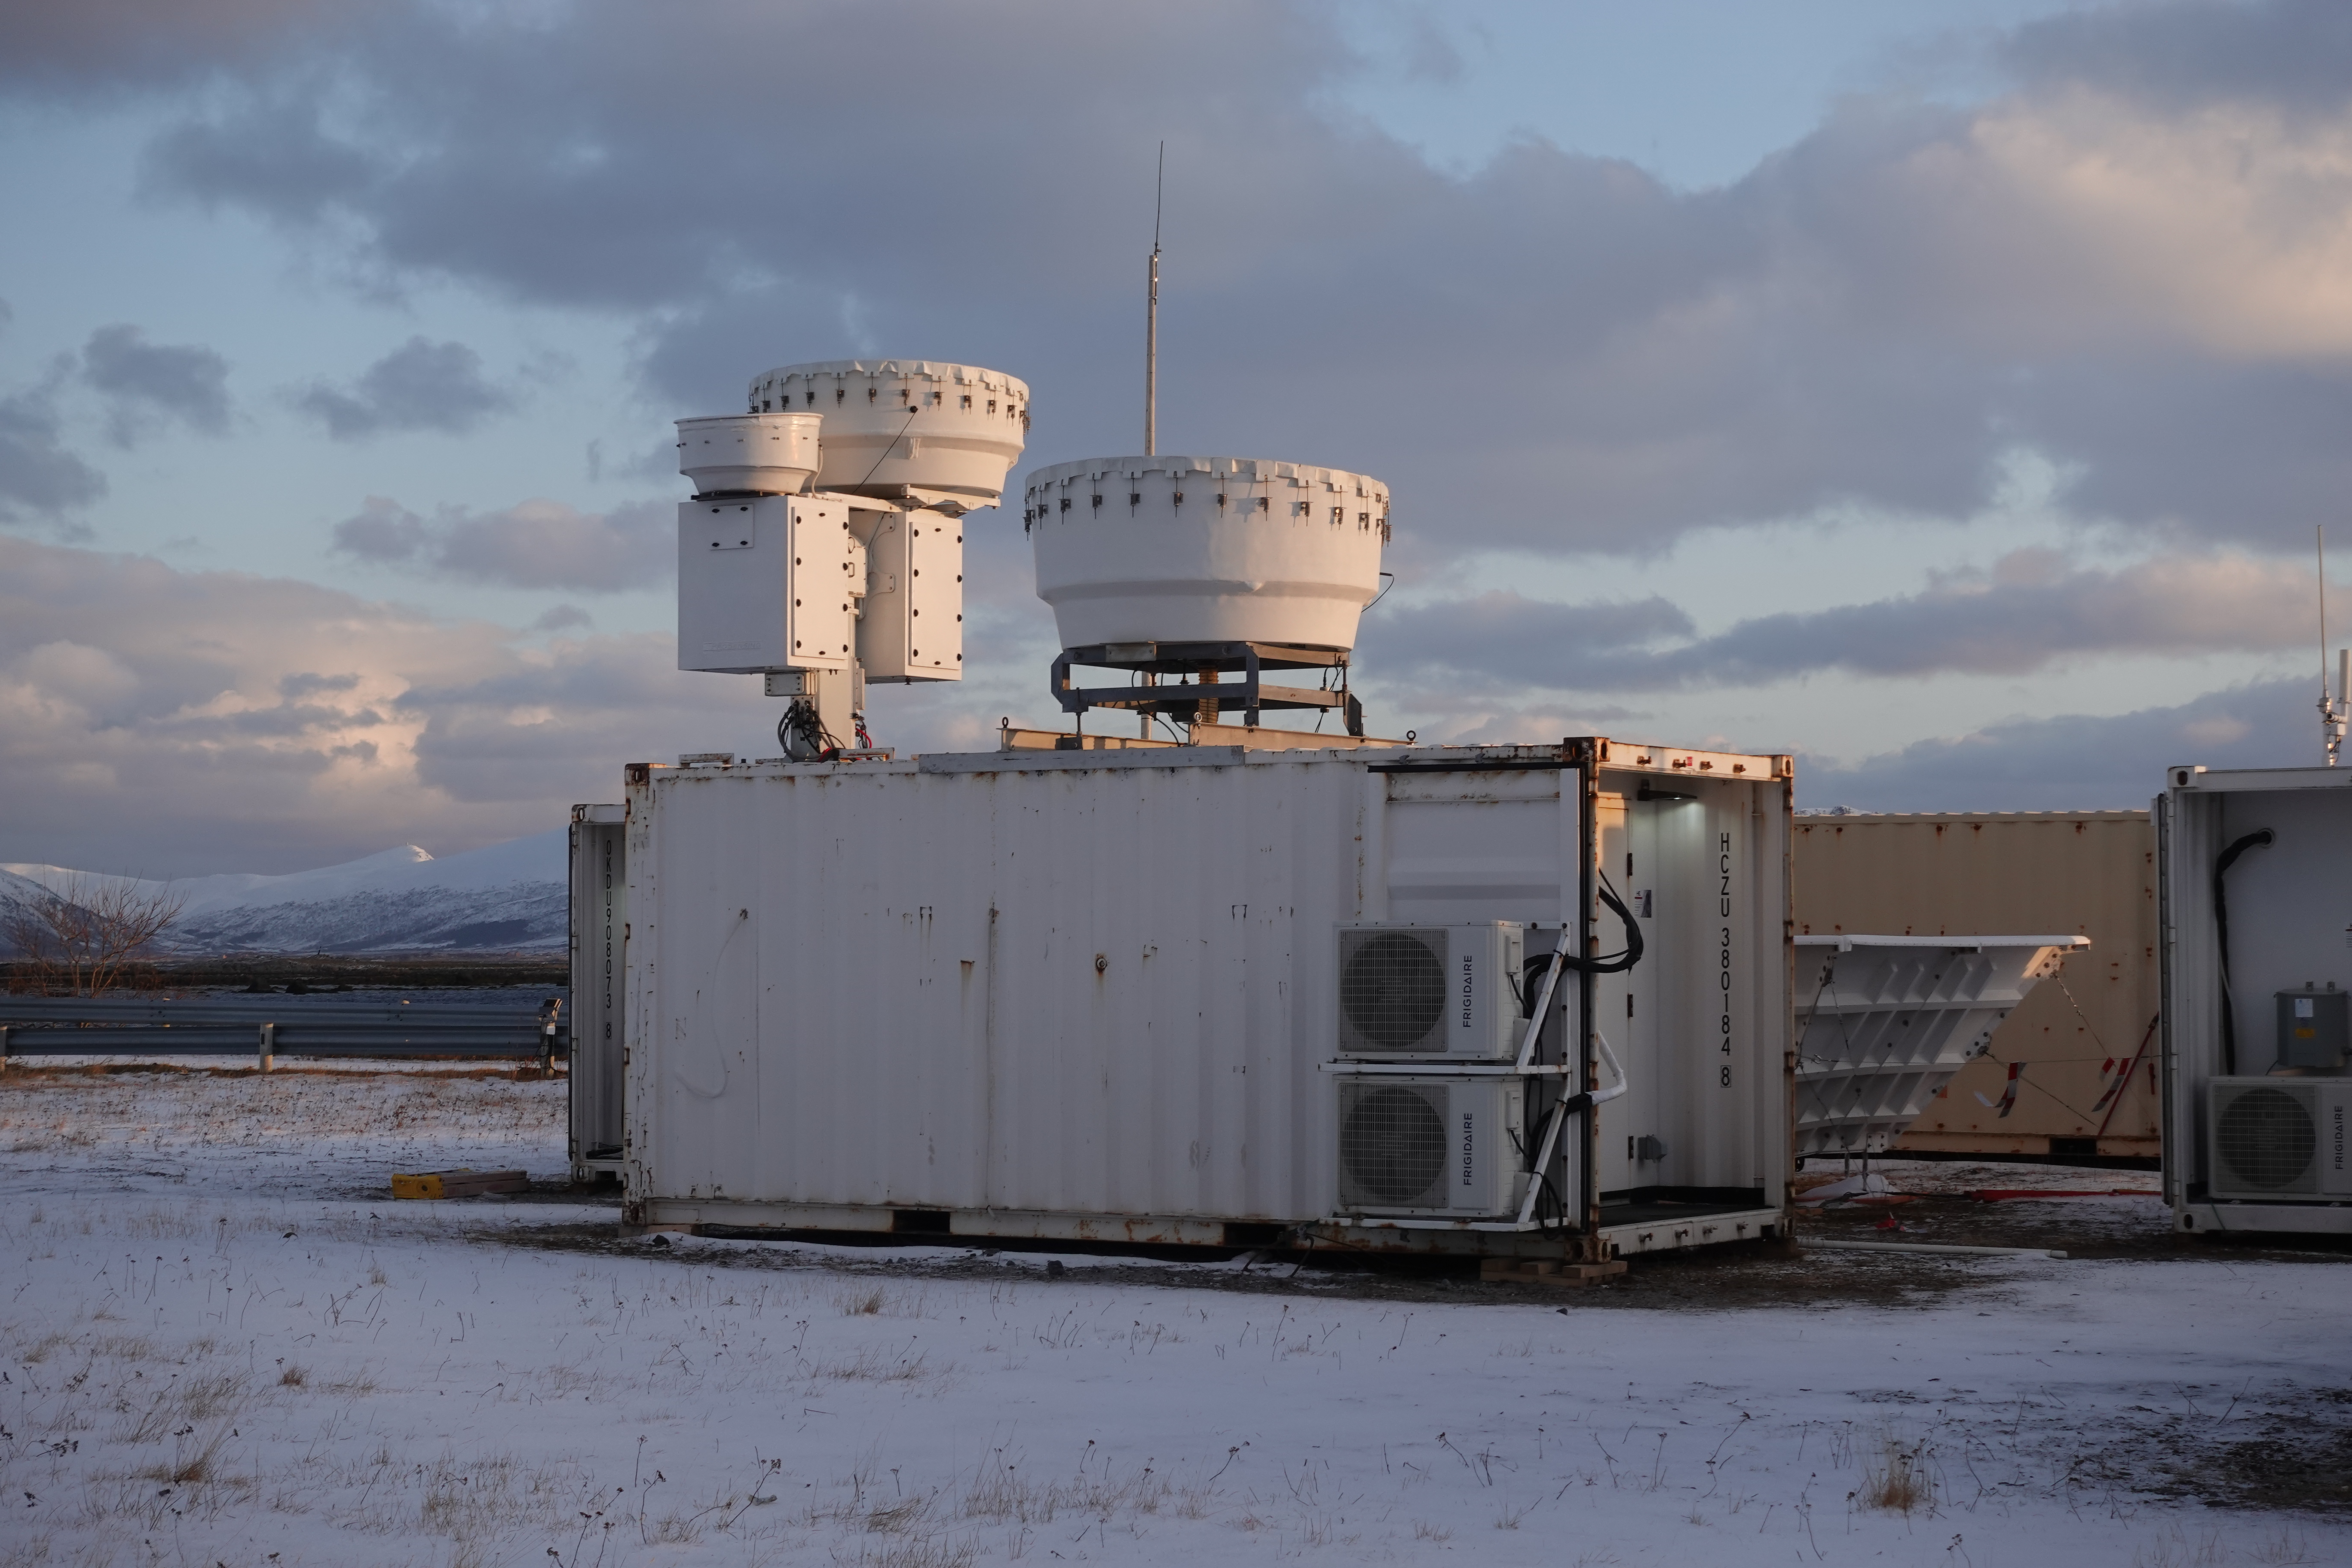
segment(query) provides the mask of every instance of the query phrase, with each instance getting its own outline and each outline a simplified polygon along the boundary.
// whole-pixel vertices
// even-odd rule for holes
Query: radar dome
[[[816,489],[895,499],[960,501],[967,507],[995,505],[1024,446],[1030,397],[1025,383],[1001,373],[967,365],[916,360],[847,360],[792,364],[763,374],[751,384],[750,406],[753,414],[800,412],[819,415],[824,421]]]
[[[1361,610],[1379,592],[1380,563],[1389,531],[1387,486],[1360,474],[1298,464],[1240,458],[1159,456],[1098,458],[1053,465],[1025,476],[1024,520],[1032,539],[1038,595],[1053,607],[1064,648],[1136,643],[1267,642],[1332,650],[1353,648]]]

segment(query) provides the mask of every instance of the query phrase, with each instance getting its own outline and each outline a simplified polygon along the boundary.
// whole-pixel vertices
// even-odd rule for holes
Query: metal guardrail
[[[467,1000],[419,1002],[335,995],[293,997],[273,994],[179,999],[0,996],[0,1064],[12,1058],[117,1056],[253,1056],[261,1070],[269,1070],[275,1057],[376,1058],[453,1058],[553,1060],[570,1054],[561,997],[539,1007]]]

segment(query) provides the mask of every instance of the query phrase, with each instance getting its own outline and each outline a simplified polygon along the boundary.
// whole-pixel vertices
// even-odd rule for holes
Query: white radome
[[[754,414],[688,418],[677,421],[679,472],[692,480],[697,494],[797,494],[818,470],[821,419],[809,414]]]
[[[918,360],[850,360],[788,364],[753,378],[749,394],[752,414],[806,413],[824,419],[821,461],[815,489],[828,491],[897,497],[906,490],[980,506],[996,504],[1025,443],[1030,394],[1024,382],[1001,373],[968,365]]]
[[[1038,595],[1053,606],[1064,648],[1114,643],[1255,641],[1332,650],[1353,648],[1361,611],[1378,594],[1382,547],[1388,536],[1389,492],[1384,483],[1360,474],[1298,464],[1244,458],[1140,456],[1071,461],[1031,471],[1024,484],[1024,521],[1032,540]]]

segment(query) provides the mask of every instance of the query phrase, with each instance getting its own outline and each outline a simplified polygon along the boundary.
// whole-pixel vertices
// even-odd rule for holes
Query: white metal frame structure
[[[2083,936],[1977,936],[1812,935],[1795,938],[1798,959],[1795,1146],[1797,1155],[1882,1153],[1905,1131],[1966,1063],[1983,1054],[1997,1027],[2039,981],[2055,973],[2065,953],[2091,943]]]

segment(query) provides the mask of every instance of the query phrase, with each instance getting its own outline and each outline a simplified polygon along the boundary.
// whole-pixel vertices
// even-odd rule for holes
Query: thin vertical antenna
[[[2327,661],[2324,524],[2315,525],[2318,600],[2318,642],[2323,690],[2318,706],[2323,719],[2323,742],[2326,767],[2337,766],[2340,743],[2345,731],[2345,710],[2352,693],[2332,691]]]
[[[1147,333],[1146,401],[1143,454],[1149,456],[1156,455],[1156,344],[1161,216],[1164,194],[1165,140],[1160,143],[1158,174],[1156,178],[1154,242],[1150,259]]]

